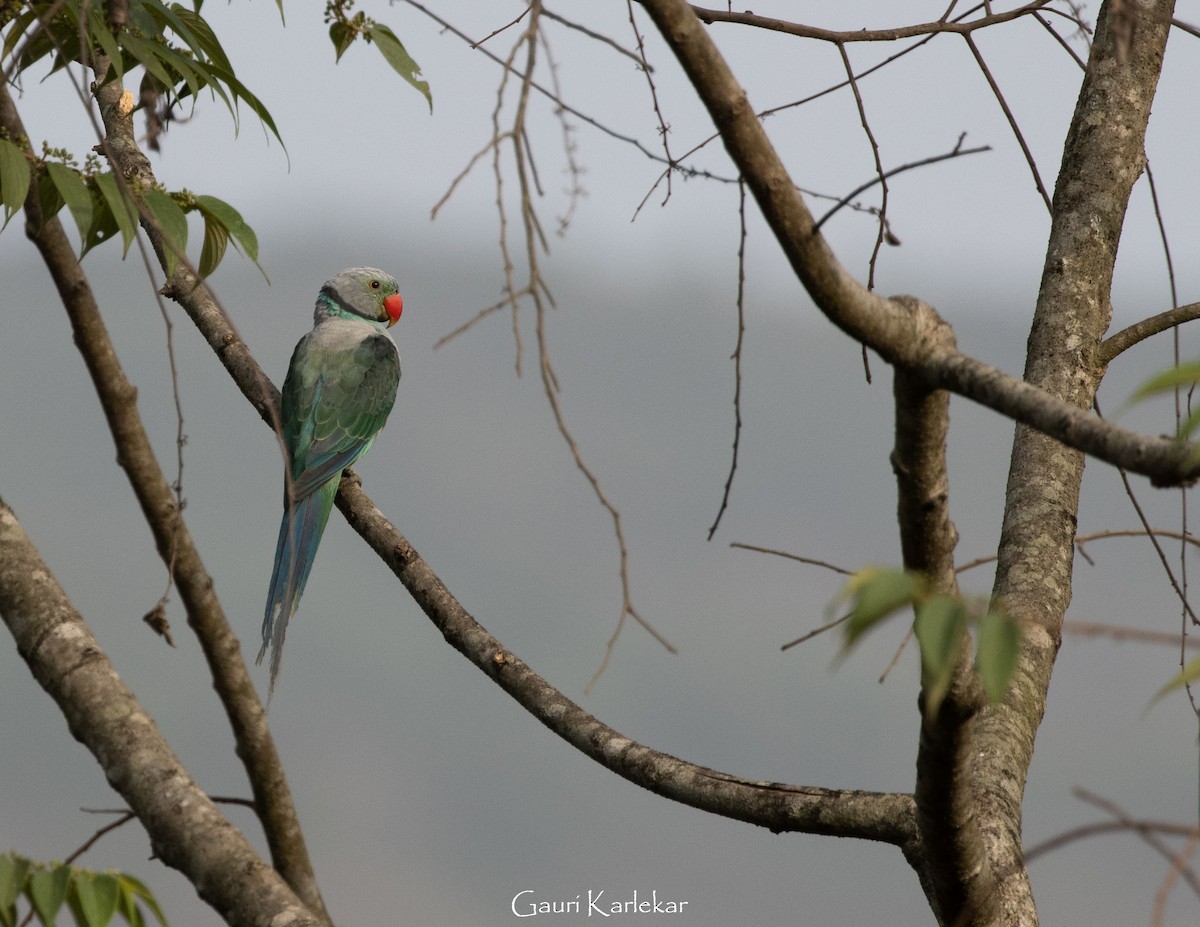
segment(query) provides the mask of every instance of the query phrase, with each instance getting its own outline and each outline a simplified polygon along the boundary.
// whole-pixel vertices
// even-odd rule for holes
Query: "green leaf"
[[[870,566],[854,572],[839,598],[852,600],[852,609],[845,629],[843,649],[843,654],[856,642],[859,637],[877,623],[903,607],[910,605],[921,597],[925,590],[925,581],[921,575],[900,569]]]
[[[256,235],[237,210],[225,201],[210,195],[196,195],[195,200],[202,213],[213,216],[221,222],[233,237],[236,245],[240,247],[250,259],[257,262],[258,252],[258,244]]]
[[[6,226],[13,215],[22,208],[31,183],[31,169],[23,151],[16,145],[6,139],[0,139],[0,201],[5,209],[4,226]]]
[[[988,611],[981,620],[979,626],[976,659],[976,668],[989,702],[996,703],[1002,701],[1016,667],[1020,638],[1020,629],[1016,620],[1002,612]]]
[[[966,631],[968,615],[965,606],[959,599],[943,595],[935,595],[919,604],[913,626],[915,636],[920,646],[922,669],[922,683],[926,712],[931,716],[936,715],[941,702],[949,688],[959,657],[962,641]]]
[[[112,72],[111,79],[106,73],[104,83],[109,79],[122,80],[124,76],[124,59],[117,41],[105,20],[99,4],[94,4],[88,17],[88,34],[92,41],[101,48],[104,53],[110,60]]]
[[[77,171],[57,162],[47,162],[46,167],[47,175],[71,213],[79,230],[81,238],[85,240],[92,221],[92,198],[82,177]]]
[[[374,22],[367,30],[367,35],[374,42],[389,65],[405,80],[425,97],[432,113],[432,98],[428,82],[420,79],[420,68],[407,52],[402,44],[388,26]]]
[[[117,234],[119,230],[114,213],[110,209],[106,200],[97,187],[89,191],[92,198],[92,214],[91,223],[83,239],[81,251],[81,258],[97,246],[108,240]]]
[[[1173,691],[1184,687],[1200,679],[1200,657],[1196,657],[1190,661],[1158,691],[1147,707],[1147,710]]]
[[[143,192],[142,200],[152,219],[152,224],[162,233],[167,276],[172,277],[180,259],[186,254],[188,228],[186,216],[175,200],[166,193],[156,189],[151,189]]]
[[[51,867],[39,867],[30,878],[28,892],[33,908],[44,927],[53,927],[57,915],[65,900],[72,874],[72,867],[65,865]]]
[[[144,67],[147,73],[152,75],[165,88],[173,88],[177,82],[175,78],[164,65],[161,59],[165,46],[144,39],[132,32],[127,31],[121,33],[119,40],[121,47],[130,53],[134,59]]]
[[[205,19],[196,12],[187,9],[178,4],[173,4],[172,9],[178,20],[185,24],[190,33],[189,46],[199,55],[227,70],[234,70],[232,65],[216,35]]]
[[[63,207],[65,203],[54,184],[49,182],[40,182],[38,186],[39,211],[44,222],[56,215]]]
[[[345,51],[352,45],[357,35],[356,31],[343,21],[335,21],[330,25],[329,35],[335,49],[335,63],[340,60]]]
[[[113,173],[110,172],[94,176],[95,185],[103,196],[108,208],[121,234],[123,243],[123,257],[127,252],[137,232],[137,215],[134,207],[117,181]]]
[[[1134,392],[1131,401],[1138,401],[1159,393],[1170,392],[1176,388],[1190,386],[1200,381],[1200,360],[1170,368],[1153,376]]]
[[[122,890],[122,896],[124,903],[132,906],[132,910],[138,912],[135,916],[141,920],[137,923],[127,912],[124,916],[133,927],[139,927],[139,923],[144,923],[137,906],[139,902],[147,907],[164,927],[168,927],[168,921],[157,900],[147,886],[135,877],[127,873],[118,873],[117,878]]]
[[[229,237],[232,237],[235,247],[256,264],[266,278],[265,272],[258,262],[258,244],[256,234],[234,207],[219,198],[208,195],[196,195],[195,202],[205,221],[205,250],[209,248],[210,227],[212,227],[213,247],[219,246],[220,251],[216,255],[216,262],[211,265],[213,270],[222,257]],[[201,276],[207,276],[203,269],[207,265],[202,254],[201,263]],[[215,239],[223,233],[223,237],[219,242]]]
[[[84,870],[76,870],[73,884],[79,911],[83,917],[83,924],[87,927],[107,927],[117,909],[118,899],[118,882],[116,877],[109,873],[95,873]]]
[[[229,231],[221,222],[207,213],[203,213],[204,221],[204,238],[198,271],[200,278],[207,278],[215,269],[223,258],[229,238]]]
[[[38,21],[40,12],[31,7],[16,15],[8,25],[3,44],[0,48],[0,60],[7,60],[23,39],[29,27]],[[18,71],[23,70],[33,61],[28,61],[23,57],[18,64]]]
[[[14,927],[16,920],[16,899],[23,890],[30,867],[30,860],[13,853],[0,854],[0,923],[6,927]]]
[[[131,927],[145,927],[145,919],[137,904],[136,897],[122,887],[118,899],[118,911]]]

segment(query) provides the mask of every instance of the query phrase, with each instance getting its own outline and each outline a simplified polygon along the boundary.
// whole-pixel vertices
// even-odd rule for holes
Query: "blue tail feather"
[[[279,670],[287,625],[298,605],[308,579],[319,543],[330,514],[338,480],[334,479],[286,508],[281,524],[262,630],[263,643],[255,662],[259,665],[270,648],[268,706]]]

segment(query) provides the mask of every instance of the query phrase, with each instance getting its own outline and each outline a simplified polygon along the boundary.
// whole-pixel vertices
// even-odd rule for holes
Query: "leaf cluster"
[[[206,89],[225,104],[238,125],[238,104],[244,104],[260,119],[265,129],[282,142],[274,120],[264,104],[240,80],[215,33],[200,12],[202,0],[195,0],[191,9],[179,3],[166,4],[158,0],[129,0],[127,13],[117,21],[105,17],[104,8],[109,5],[77,0],[39,0],[14,5],[20,9],[7,24],[0,56],[16,77],[41,59],[51,58],[51,74],[74,62],[93,64],[102,58],[108,62],[103,80],[123,80],[126,72],[140,65],[143,71],[140,100],[156,102],[162,96],[168,108]]]
[[[424,96],[432,113],[432,98],[429,83],[421,78],[421,69],[392,30],[387,26],[377,22],[360,11],[351,15],[354,0],[329,0],[326,5],[325,20],[329,25],[329,35],[334,48],[337,62],[356,40],[361,39],[368,44],[374,44],[389,65],[411,86]]]
[[[106,927],[118,913],[132,927],[145,927],[147,920],[143,908],[149,911],[163,927],[167,927],[167,920],[157,900],[147,886],[132,875],[117,871],[97,872],[62,863],[36,862],[13,852],[0,854],[0,927],[16,927],[18,920],[18,900],[23,896],[43,927],[53,927],[64,905],[71,912],[77,927]]]
[[[215,196],[194,194],[187,191],[169,193],[153,187],[137,196],[111,172],[101,172],[90,164],[81,170],[68,160],[34,159],[12,141],[0,138],[0,204],[4,211],[4,226],[26,201],[34,173],[38,176],[38,198],[42,222],[66,207],[74,220],[82,241],[82,255],[119,234],[126,253],[137,232],[139,216],[143,213],[162,234],[168,275],[172,274],[186,250],[188,238],[187,212],[199,213],[204,223],[204,237],[198,268],[201,278],[210,275],[221,262],[230,241],[257,265],[258,245],[256,234],[233,206]]]
[[[914,610],[913,632],[919,645],[925,709],[931,716],[935,715],[952,682],[972,625],[977,627],[974,668],[989,702],[997,702],[1003,699],[1016,667],[1021,629],[1015,619],[996,607],[982,607],[959,596],[933,591],[924,575],[913,571],[868,565],[852,574],[837,601],[850,603],[844,633],[843,656],[869,631],[885,619],[906,607]]]

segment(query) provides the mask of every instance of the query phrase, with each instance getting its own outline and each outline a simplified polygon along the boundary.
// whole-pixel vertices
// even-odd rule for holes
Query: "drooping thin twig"
[[[629,556],[620,513],[604,492],[596,474],[587,464],[568,425],[559,397],[559,384],[551,359],[545,322],[548,310],[554,307],[553,297],[540,270],[540,255],[549,248],[534,202],[543,193],[526,130],[531,93],[538,88],[534,79],[539,47],[549,50],[541,35],[542,4],[536,1],[529,6],[526,26],[501,64],[503,70],[492,113],[492,138],[478,151],[436,205],[439,210],[469,171],[486,154],[490,152],[498,218],[498,235],[504,274],[504,298],[481,311],[437,342],[438,347],[467,330],[500,308],[510,308],[517,349],[516,369],[519,376],[523,351],[519,321],[522,301],[528,300],[534,313],[539,372],[554,421],[578,469],[584,474],[596,497],[611,518],[618,547],[621,606],[615,629],[607,644],[600,666],[585,688],[588,693],[605,670],[628,617],[642,625],[669,653],[676,650],[634,607],[629,577]],[[517,265],[510,242],[510,220],[502,155],[511,151],[517,188],[517,212],[520,222],[526,278],[520,286],[517,282]],[[507,126],[500,121],[508,98],[510,78],[516,78],[513,112]],[[569,132],[563,130],[569,168],[578,173],[571,153]],[[518,66],[516,57],[524,51],[524,61]]]
[[[1105,820],[1072,828],[1027,848],[1025,854],[1026,862],[1030,863],[1065,846],[1083,839],[1109,834],[1139,830],[1150,833],[1189,837],[1196,831],[1194,826],[1174,822],[1141,820],[1131,823],[1119,820]]]
[[[746,216],[746,193],[744,183],[739,183],[739,234],[736,306],[738,327],[734,351],[730,358],[734,361],[734,433],[730,466],[718,511],[708,533],[707,539],[711,541],[728,504],[733,480],[737,467],[742,427],[741,402],[742,376],[742,359],[745,328],[745,248],[747,235]]]
[[[1052,211],[1051,198],[1041,179],[1039,170],[1018,123],[1004,95],[992,74],[971,34],[966,32],[964,38],[980,70],[992,91],[1029,166],[1035,185],[1045,204],[1048,212]]]
[[[658,130],[661,137],[664,155],[667,166],[666,172],[667,186],[666,193],[660,205],[665,206],[670,198],[672,190],[671,180],[676,162],[671,153],[669,136],[670,126],[665,119],[661,107],[651,69],[646,58],[644,40],[635,18],[633,8],[633,0],[626,0],[629,21],[635,40],[639,65],[646,79],[653,107],[658,123]]]
[[[870,126],[865,107],[844,42],[838,42],[837,47],[847,76],[847,80],[854,97],[861,124],[871,148],[877,181],[880,187],[880,204],[878,210],[878,224],[876,238],[868,264],[867,289],[874,290],[876,265],[882,244],[886,239],[890,243],[894,240],[887,228],[887,209],[889,192],[886,174],[883,169],[878,143]]]
[[[1185,592],[1178,581],[1161,544],[1137,498],[1125,469],[1118,466],[1116,470],[1121,480],[1127,496],[1144,529],[1144,533],[1153,547],[1168,580],[1186,614],[1194,624],[1200,624],[1200,620],[1192,608]],[[1098,417],[1103,417],[1097,400],[1093,400],[1093,406]]]
[[[666,163],[661,154],[645,145],[639,139],[617,131],[569,104],[551,90],[531,79],[529,87],[555,104],[559,108],[615,140],[631,146],[651,160],[661,163]],[[416,0],[403,1],[435,22],[443,29],[469,45],[474,44],[469,36]],[[702,177],[727,183],[736,183],[735,178],[720,177],[708,171],[680,164],[675,169],[684,171],[688,176]],[[475,49],[506,70],[513,70],[511,63],[505,61],[484,47]]]

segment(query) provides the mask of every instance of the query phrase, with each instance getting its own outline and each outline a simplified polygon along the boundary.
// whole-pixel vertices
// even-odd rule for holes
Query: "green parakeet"
[[[400,318],[403,305],[394,277],[369,266],[346,269],[323,285],[316,300],[313,329],[296,344],[283,388],[281,429],[286,452],[284,509],[262,629],[263,643],[256,662],[260,664],[270,648],[268,705],[277,679],[287,625],[302,596],[323,531],[327,522],[342,472],[369,450],[393,406],[400,375],[399,353],[387,330]]]

